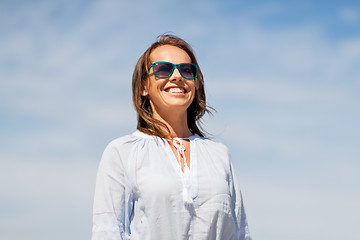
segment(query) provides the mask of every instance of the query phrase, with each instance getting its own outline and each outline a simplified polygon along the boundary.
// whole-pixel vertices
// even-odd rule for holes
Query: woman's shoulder
[[[107,145],[114,146],[121,145],[133,142],[134,138],[133,134],[129,134],[119,137],[116,138],[110,141],[111,142]]]
[[[128,158],[128,156],[130,156],[132,152],[134,152],[141,141],[142,138],[136,134],[136,132],[130,134],[119,137],[111,141],[108,144],[103,152],[102,158],[104,162],[111,160],[117,161],[120,159],[124,160]]]
[[[106,148],[127,149],[131,148],[134,144],[138,142],[142,139],[144,138],[139,131],[135,131],[135,132],[117,138],[111,141],[110,142],[107,146]]]
[[[224,148],[228,149],[227,148],[227,146],[220,140],[216,137],[198,137],[197,135],[197,139],[198,139],[205,144],[219,147]]]
[[[201,137],[199,139],[202,145],[207,148],[215,151],[219,151],[223,152],[228,153],[229,151],[228,147],[222,142],[214,138],[209,138]]]

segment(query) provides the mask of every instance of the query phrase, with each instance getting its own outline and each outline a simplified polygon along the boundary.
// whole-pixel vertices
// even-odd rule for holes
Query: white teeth
[[[171,93],[184,93],[185,92],[184,89],[178,88],[170,88],[169,91]]]

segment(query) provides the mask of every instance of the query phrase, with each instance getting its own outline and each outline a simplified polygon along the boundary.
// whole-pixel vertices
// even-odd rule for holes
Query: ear
[[[144,89],[144,90],[141,91],[141,95],[143,96],[147,96],[148,95],[148,91]]]
[[[148,92],[146,84],[145,83],[143,87],[142,85],[141,95],[144,96],[144,97],[148,95]]]

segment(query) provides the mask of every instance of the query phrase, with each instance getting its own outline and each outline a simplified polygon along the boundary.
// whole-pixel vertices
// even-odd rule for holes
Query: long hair
[[[147,96],[142,96],[141,93],[146,83],[149,73],[148,69],[151,65],[150,56],[153,50],[160,46],[167,45],[175,46],[185,51],[189,56],[192,63],[198,65],[196,58],[190,45],[182,39],[176,36],[169,34],[159,35],[157,40],[142,54],[137,63],[134,70],[132,80],[132,85],[133,103],[137,113],[137,129],[147,134],[166,138],[170,133],[170,131],[164,123],[154,118],[151,106]],[[206,105],[206,99],[204,87],[204,81],[202,73],[199,66],[197,78],[195,80],[195,96],[193,101],[187,109],[187,118],[189,130],[193,133],[203,137],[204,135],[197,124],[201,118],[206,112],[209,113],[212,108]]]

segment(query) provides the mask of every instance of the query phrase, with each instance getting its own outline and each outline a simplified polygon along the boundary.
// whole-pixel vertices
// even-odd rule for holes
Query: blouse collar
[[[137,130],[132,134],[134,135],[141,138],[150,139],[159,138],[161,138],[153,135],[149,135],[142,132],[138,130]],[[202,138],[197,134],[195,134],[193,135],[188,138],[185,139],[193,140]],[[164,139],[163,137],[162,139]]]

